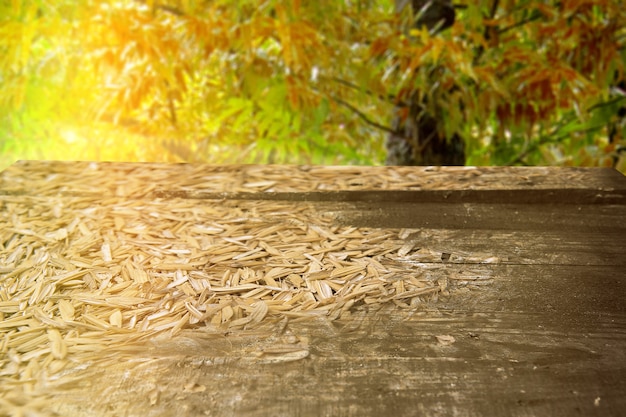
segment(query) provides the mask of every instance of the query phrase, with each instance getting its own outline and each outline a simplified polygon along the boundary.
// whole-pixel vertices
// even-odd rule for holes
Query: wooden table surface
[[[189,327],[173,338],[157,338],[99,354],[111,358],[107,366],[79,363],[58,378],[52,377],[23,391],[6,357],[11,351],[0,349],[0,376],[12,381],[11,390],[0,390],[0,414],[33,409],[45,415],[80,416],[384,416],[626,416],[626,179],[616,171],[605,169],[551,168],[438,168],[231,166],[99,163],[19,162],[0,175],[0,227],[15,227],[8,207],[21,199],[71,199],[80,196],[162,201],[185,200],[196,206],[224,204],[271,204],[331,216],[336,225],[393,231],[405,241],[405,258],[396,260],[408,273],[427,274],[438,282],[449,282],[451,288],[415,309],[401,309],[391,304],[357,310],[347,318],[279,321],[266,328],[217,333]],[[0,293],[10,271],[0,263]],[[293,342],[301,349],[285,352],[275,347]],[[472,276],[471,286],[456,285],[466,276]]]

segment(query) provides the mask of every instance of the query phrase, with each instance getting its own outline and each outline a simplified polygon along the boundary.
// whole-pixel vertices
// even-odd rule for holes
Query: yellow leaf
[[[288,98],[291,105],[293,109],[298,109],[300,104],[298,91],[298,87],[296,83],[296,81],[293,77],[289,76],[286,80],[287,80],[288,92]]]
[[[410,36],[412,36],[420,39],[423,43],[427,43],[430,39],[430,34],[426,26],[422,26],[421,28],[414,28],[409,31]]]
[[[24,100],[25,93],[26,87],[26,76],[21,76],[16,84],[15,91],[13,98],[13,107],[17,110],[21,108],[23,104]]]
[[[21,29],[22,33],[21,46],[21,52],[19,61],[19,65],[23,67],[27,67],[30,56],[32,41],[37,31],[37,22],[34,18],[37,12],[37,5],[32,5],[28,10],[27,15],[25,19]]]
[[[300,11],[301,1],[299,0],[293,0],[293,9],[294,15],[298,15]]]
[[[433,62],[437,62],[443,48],[443,44],[441,38],[435,38],[433,39],[432,50],[432,54]]]
[[[378,57],[383,55],[389,48],[389,38],[385,37],[375,39],[370,46],[370,57]]]

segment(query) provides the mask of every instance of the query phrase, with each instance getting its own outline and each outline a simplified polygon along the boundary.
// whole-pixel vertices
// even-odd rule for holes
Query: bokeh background
[[[435,28],[417,24],[425,16],[414,6],[425,3],[403,0],[236,1],[216,0],[101,0],[0,0],[0,170],[19,159],[40,159],[236,163],[385,164],[387,137],[419,112],[436,121],[434,129],[438,141],[461,138],[467,165],[613,166],[625,173],[626,93],[625,77],[626,13],[621,0],[462,0],[438,2],[455,10],[452,26]]]

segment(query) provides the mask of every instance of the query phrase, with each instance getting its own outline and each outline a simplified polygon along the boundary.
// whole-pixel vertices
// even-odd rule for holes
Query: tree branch
[[[339,104],[347,108],[353,112],[366,123],[376,128],[392,134],[398,134],[395,130],[387,126],[378,123],[372,120],[364,113],[351,104],[342,99],[332,95],[328,96],[334,101]]]
[[[391,94],[387,94],[387,96],[380,94],[378,94],[369,89],[364,90],[359,86],[349,81],[342,79],[338,77],[320,77],[320,79],[324,79],[336,82],[353,89],[371,96],[375,96],[382,101],[389,102],[395,105],[403,107],[407,107],[410,105],[402,101],[395,101],[398,100],[396,95]]]
[[[551,143],[559,143],[571,135],[568,133],[562,134],[557,136],[558,131],[577,119],[575,118],[561,120],[549,133],[540,136],[537,140],[527,145],[521,152],[516,155],[505,164],[507,166],[514,165],[518,163],[526,165],[528,164],[523,160],[533,152],[535,152],[540,146]],[[603,129],[606,125],[602,125],[592,126],[585,129],[577,130],[577,133],[589,133]]]
[[[490,20],[493,20],[497,11],[499,4],[499,0],[493,0],[491,7],[489,16],[488,16]],[[477,65],[484,52],[484,46],[480,45],[475,56],[473,60],[473,65]],[[491,37],[491,32],[489,26],[485,26],[483,36],[486,41],[489,41]]]
[[[173,14],[180,17],[185,16],[185,13],[179,9],[175,7],[163,4],[155,3],[154,7],[171,14]]]
[[[494,0],[491,8],[489,18],[492,19],[494,18],[498,8],[499,4],[499,0]],[[488,33],[486,30],[486,35],[488,35]]]
[[[589,106],[588,112],[591,112],[599,108],[611,106],[621,101],[626,100],[626,96],[619,96],[605,102],[597,103],[590,107]]]
[[[504,28],[497,30],[498,34],[501,34],[506,32],[517,27],[522,26],[526,24],[539,19],[543,15],[537,10],[533,10],[533,14],[527,18],[513,24]]]

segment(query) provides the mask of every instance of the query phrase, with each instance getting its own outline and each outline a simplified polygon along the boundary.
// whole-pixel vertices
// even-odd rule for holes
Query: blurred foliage
[[[434,36],[424,29],[411,29],[413,16],[406,10],[396,13],[394,0],[319,0],[314,2],[266,0],[117,0],[3,0],[0,8],[0,169],[18,159],[66,159],[172,161],[237,163],[378,164],[384,160],[384,143],[394,106],[401,105],[408,92],[417,90],[446,114],[438,114],[447,132],[459,134],[466,143],[467,163],[478,165],[546,164],[553,165],[615,166],[626,172],[625,142],[626,124],[623,118],[626,29],[626,12],[620,0],[459,0],[456,4],[457,20],[451,29]]]

